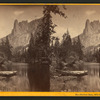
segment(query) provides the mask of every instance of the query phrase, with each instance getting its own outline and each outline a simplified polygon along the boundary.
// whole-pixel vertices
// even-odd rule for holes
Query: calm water
[[[24,63],[20,63],[18,64],[14,64],[12,70],[16,70],[18,72],[16,77],[15,75],[13,78],[13,80],[16,80],[16,83],[17,87],[20,87],[15,90],[19,91],[48,91],[50,90],[50,86],[49,82],[50,84],[49,70],[49,66],[47,65],[42,65],[40,66],[39,64],[33,65],[29,65]]]
[[[49,88],[47,88],[51,85],[48,83],[50,79],[49,78],[49,74],[45,72],[49,72],[48,68],[45,67],[44,69],[47,69],[45,70],[41,69],[44,67],[42,66],[41,68],[40,66],[38,70],[37,67],[33,68],[34,67],[27,67],[30,65],[26,64],[15,64],[13,68],[13,70],[17,70],[18,72],[17,76],[15,76],[11,79],[13,80],[12,83],[15,82],[15,87],[11,90],[14,91],[39,91],[43,90],[41,91],[47,91],[45,90],[49,91]],[[100,91],[100,65],[96,63],[86,63],[86,66],[85,64],[87,71],[88,69],[88,75],[85,76],[81,79],[83,80],[77,81],[80,83],[77,83],[77,85],[81,83],[85,89],[85,91]],[[48,85],[43,85],[46,84]],[[45,81],[46,80],[48,81]]]
[[[86,68],[88,71],[88,75],[84,77],[84,82],[85,80],[87,85],[88,91],[100,92],[100,64],[96,63],[87,63],[86,66],[88,68]]]

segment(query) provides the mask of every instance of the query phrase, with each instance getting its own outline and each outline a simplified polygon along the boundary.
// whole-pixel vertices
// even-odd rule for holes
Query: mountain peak
[[[90,21],[91,20],[87,19],[85,24],[85,28],[83,32],[84,34],[88,33],[88,32],[90,28]]]
[[[91,22],[90,21],[88,18],[86,21],[86,25],[87,25]]]
[[[14,22],[14,26],[15,28],[18,24],[18,20],[16,18]]]
[[[90,46],[94,46],[100,44],[100,21],[99,20],[95,20],[91,22],[89,19],[87,19],[85,25],[85,27],[83,33],[79,35],[82,45],[86,48]],[[77,37],[76,38],[77,40]]]
[[[14,24],[13,28],[11,32],[12,33],[8,35],[9,41],[13,48],[14,49],[18,47],[22,47],[27,45],[28,43],[29,45],[30,35],[31,33],[35,34],[36,37],[37,35],[38,30],[39,32],[39,28],[38,25],[39,27],[42,21],[41,22],[41,18],[39,19],[33,20],[30,22],[27,21],[27,20],[19,22],[18,22],[17,18],[15,21],[14,19]],[[3,37],[2,39],[4,39]]]

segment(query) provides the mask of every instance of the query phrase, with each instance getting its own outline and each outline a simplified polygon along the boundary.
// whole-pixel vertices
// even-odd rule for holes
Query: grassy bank
[[[57,77],[53,78],[52,76],[51,81],[51,91],[60,92],[100,92],[100,88],[99,88],[96,86],[93,87],[93,86],[89,84],[90,83],[86,81],[88,80],[87,76],[84,76],[80,78],[73,76],[60,76],[62,77]]]
[[[0,91],[29,91],[29,86],[28,79],[27,79],[23,76],[24,77],[14,76],[10,78],[9,79],[5,77],[0,77]]]

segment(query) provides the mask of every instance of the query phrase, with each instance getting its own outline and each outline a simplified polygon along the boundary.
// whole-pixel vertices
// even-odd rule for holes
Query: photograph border
[[[80,96],[85,97],[89,97],[87,96],[92,97],[99,97],[100,96],[100,92],[0,92],[0,96],[57,96],[57,97],[61,96],[59,97],[63,96],[67,96],[70,97],[68,96],[73,97],[71,96],[76,97],[77,96],[78,97],[82,97]],[[100,5],[100,3],[0,3],[0,7],[2,5]]]

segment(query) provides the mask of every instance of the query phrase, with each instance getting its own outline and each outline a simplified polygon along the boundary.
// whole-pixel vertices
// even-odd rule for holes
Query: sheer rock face
[[[8,35],[9,41],[12,46],[14,49],[18,47],[23,47],[29,44],[30,36],[31,32],[33,35],[34,36],[36,36],[36,32],[40,31],[39,30],[38,28],[40,28],[38,26],[42,23],[42,19],[37,19],[35,20],[34,20],[30,22],[26,21],[18,22],[18,20],[15,20],[14,22],[14,26],[12,30],[11,34]],[[2,41],[2,39],[5,40],[5,37],[1,39]]]
[[[96,21],[91,22],[87,19],[85,26],[85,29],[84,29],[82,34],[79,35],[82,45],[86,48],[92,46],[98,46],[96,45],[100,44],[100,24],[99,20],[94,20]],[[76,37],[72,40],[77,40],[77,37]]]

